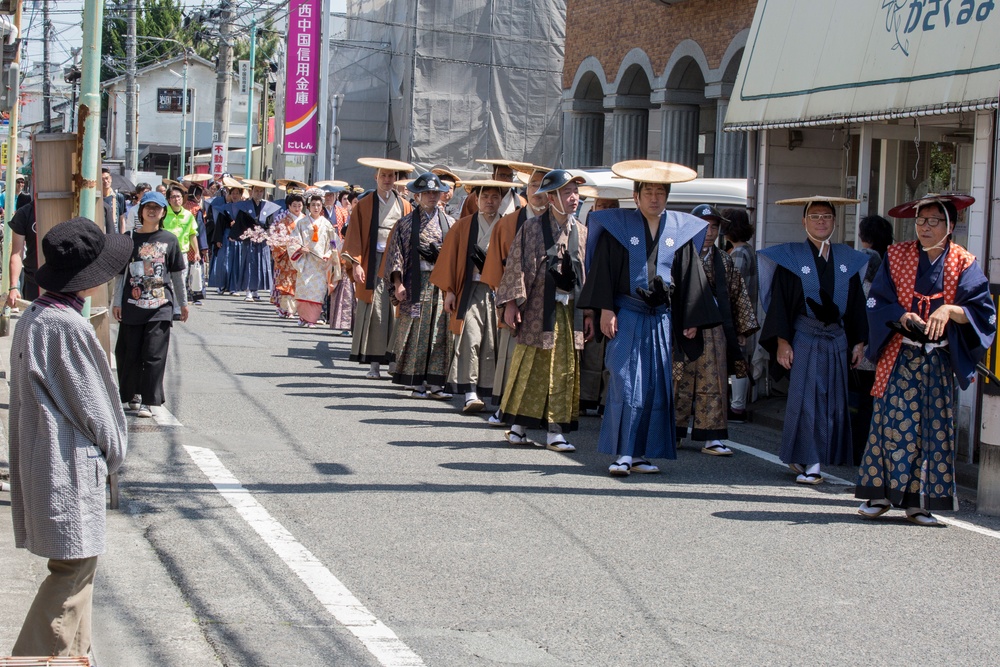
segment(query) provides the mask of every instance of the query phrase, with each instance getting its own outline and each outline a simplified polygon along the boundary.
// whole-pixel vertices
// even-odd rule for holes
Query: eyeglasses
[[[936,217],[919,217],[915,219],[915,223],[917,226],[924,225],[933,228],[937,228],[942,222],[946,222],[944,218]]]
[[[833,222],[835,215],[827,213],[829,214],[808,214],[807,217],[810,221],[815,222]]]
[[[169,197],[169,199],[173,200],[176,199],[183,199],[183,196],[179,194],[174,194]]]

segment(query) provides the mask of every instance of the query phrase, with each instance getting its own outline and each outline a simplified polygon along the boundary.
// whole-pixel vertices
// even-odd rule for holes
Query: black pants
[[[849,410],[852,433],[852,445],[855,465],[860,464],[864,455],[869,436],[873,412],[873,398],[870,393],[875,381],[875,372],[852,369],[848,375]]]
[[[130,401],[135,394],[141,395],[143,404],[153,406],[163,405],[164,400],[163,381],[167,357],[172,321],[153,321],[137,325],[120,324],[115,351],[121,401]]]

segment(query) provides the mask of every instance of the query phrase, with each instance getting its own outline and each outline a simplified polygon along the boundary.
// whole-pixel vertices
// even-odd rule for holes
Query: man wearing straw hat
[[[480,279],[491,236],[500,217],[498,211],[503,195],[514,185],[507,182],[488,180],[476,180],[463,183],[470,197],[476,197],[479,211],[461,219],[456,223],[445,240],[431,280],[445,295],[444,307],[450,316],[450,329],[456,338],[455,349],[448,375],[448,391],[464,393],[463,412],[479,412],[486,405],[480,396],[491,393],[496,366],[497,318],[492,289]]]
[[[395,329],[396,337],[394,344],[395,371],[391,380],[397,384],[414,387],[413,398],[447,399],[451,397],[444,389],[448,367],[453,355],[453,339],[448,330],[443,294],[430,280],[440,254],[440,250],[455,221],[437,207],[441,196],[448,188],[437,175],[424,172],[406,186],[414,195],[419,206],[398,222],[389,240],[384,273],[393,286],[393,301],[398,304],[399,314]]]
[[[234,224],[230,235],[242,241],[241,261],[235,293],[245,292],[245,301],[259,301],[258,291],[262,290],[270,292],[273,281],[273,270],[270,249],[264,241],[254,239],[254,233],[258,230],[266,230],[270,225],[274,216],[282,209],[279,205],[264,199],[265,190],[275,188],[272,184],[262,181],[244,179],[244,184],[250,187],[251,198],[236,203],[232,208]]]
[[[535,445],[527,436],[526,428],[545,428],[547,432],[546,448],[563,453],[575,452],[575,446],[567,442],[564,434],[578,429],[580,377],[578,356],[586,337],[592,335],[592,321],[574,307],[585,279],[584,264],[588,230],[574,217],[579,201],[578,184],[584,180],[558,168],[543,177],[537,194],[547,194],[550,207],[542,216],[527,221],[514,238],[504,273],[496,292],[497,305],[507,326],[516,331],[517,339],[501,404],[501,418],[512,427],[504,435],[511,445]]]
[[[716,246],[723,217],[712,205],[702,204],[693,209],[691,213],[707,222],[706,235],[699,252],[703,267],[722,317],[722,325],[700,330],[696,335],[701,353],[696,356],[689,355],[683,347],[676,351],[673,370],[675,409],[679,441],[688,435],[688,422],[692,420],[690,436],[692,441],[704,443],[700,452],[714,456],[731,456],[733,451],[721,441],[728,439],[728,373],[745,376],[748,369],[742,350],[745,339],[759,329],[754,306],[750,300],[747,289],[731,257]]]
[[[491,180],[514,183],[518,165],[524,165],[525,163],[502,159],[476,159],[477,163],[493,167]],[[504,196],[501,202],[499,210],[500,215],[504,216],[526,205],[526,200],[518,194],[516,190],[510,189]],[[477,211],[478,202],[476,197],[466,197],[461,210],[460,219],[471,215]]]
[[[389,291],[379,275],[390,232],[401,218],[411,213],[412,207],[395,192],[395,182],[413,170],[413,166],[407,163],[383,158],[358,158],[359,164],[376,169],[376,191],[358,201],[352,211],[344,244],[343,255],[353,264],[352,273],[356,285],[357,309],[355,313],[351,360],[371,366],[365,378],[380,379],[380,364],[392,361],[389,347],[394,321]]]
[[[124,269],[134,246],[128,235],[106,234],[89,219],[75,218],[54,226],[41,241],[45,262],[35,275],[38,285],[46,291],[22,317],[13,334],[11,346],[9,441],[11,484],[11,509],[15,546],[47,559],[48,572],[28,611],[11,654],[15,656],[85,656],[90,652],[94,582],[98,558],[106,549],[105,491],[107,475],[118,470],[125,457],[128,439],[125,415],[110,365],[91,324],[82,315],[86,298],[105,288],[105,284]]]
[[[770,354],[772,374],[779,379],[787,372],[790,376],[780,458],[796,475],[796,483],[814,485],[823,482],[820,465],[852,465],[853,451],[848,410],[848,367],[855,367],[861,362],[868,337],[868,325],[860,273],[867,267],[868,256],[846,245],[832,242],[836,226],[836,204],[856,204],[859,200],[822,196],[776,201],[780,205],[804,206],[802,221],[807,240],[768,247],[758,253],[761,302],[766,314],[759,343]]]
[[[528,175],[527,196],[526,205],[502,217],[494,228],[490,239],[481,279],[492,289],[496,290],[501,281],[514,238],[528,219],[539,217],[545,213],[548,207],[548,197],[545,193],[537,194],[544,176],[552,169],[543,166],[524,164],[520,167],[520,173]],[[493,379],[492,403],[496,408],[496,412],[489,418],[488,423],[493,426],[504,426],[499,407],[502,397],[516,340],[511,330],[500,317],[496,357],[496,368]]]
[[[616,163],[611,170],[618,176],[632,180],[636,210],[610,209],[588,215],[591,255],[588,280],[578,306],[592,311],[599,319],[601,335],[607,338],[605,363],[611,373],[597,451],[617,457],[608,469],[612,476],[660,472],[649,458],[676,459],[676,437],[672,370],[673,340],[696,346],[697,329],[718,325],[721,321],[698,255],[705,237],[707,222],[689,214],[665,210],[671,184],[695,179],[697,173],[687,167],[665,162],[635,160]]]
[[[211,241],[215,249],[211,269],[209,286],[217,288],[218,294],[237,292],[236,284],[242,262],[242,246],[237,237],[233,237],[232,230],[235,221],[233,207],[243,200],[244,187],[241,182],[230,176],[223,176],[222,181],[223,188],[210,205],[210,215],[213,220],[214,228]]]

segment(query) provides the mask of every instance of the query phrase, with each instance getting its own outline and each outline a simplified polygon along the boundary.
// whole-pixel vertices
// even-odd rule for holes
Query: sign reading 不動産
[[[320,42],[321,38],[321,0],[291,0],[290,7],[287,43],[284,152],[288,154],[312,154],[316,152],[318,136],[317,123]]]

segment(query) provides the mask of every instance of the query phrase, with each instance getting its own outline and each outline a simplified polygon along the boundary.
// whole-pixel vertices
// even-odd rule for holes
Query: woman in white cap
[[[650,458],[676,459],[676,437],[672,368],[672,340],[681,340],[695,346],[697,329],[715,326],[722,322],[699,258],[708,223],[689,214],[665,210],[671,183],[689,181],[697,176],[693,170],[671,163],[639,160],[616,163],[611,169],[618,175],[633,181],[636,210],[613,209],[590,213],[588,217],[592,248],[588,279],[578,306],[590,311],[600,321],[600,334],[607,338],[606,363],[610,373],[605,409],[597,450],[615,457],[608,470],[612,476],[660,472]]]
[[[950,240],[960,210],[973,204],[974,198],[964,195],[929,195],[889,210],[890,217],[915,219],[917,240],[889,245],[883,262],[873,280],[867,302],[870,333],[869,357],[877,362],[872,423],[866,450],[860,463],[855,496],[865,500],[858,510],[860,516],[873,519],[887,512],[891,505],[905,509],[907,521],[924,526],[940,525],[930,510],[958,510],[955,467],[956,439],[953,408],[954,382],[966,390],[976,371],[976,365],[995,341],[997,312],[991,299],[989,284],[974,255]]]

